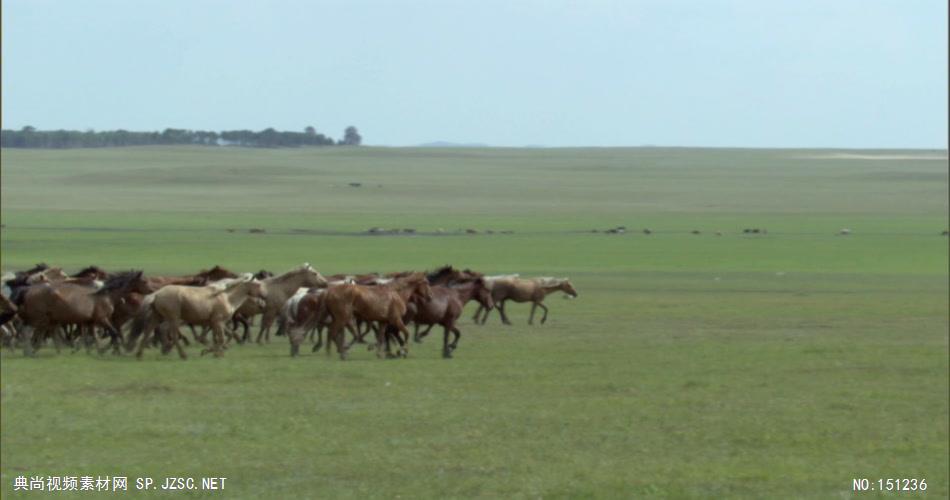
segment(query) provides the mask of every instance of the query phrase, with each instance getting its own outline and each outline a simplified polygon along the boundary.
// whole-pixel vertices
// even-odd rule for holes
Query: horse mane
[[[45,263],[37,263],[34,267],[27,270],[15,272],[13,278],[6,281],[5,284],[11,288],[26,285],[29,278],[35,274],[48,270],[49,266]]]
[[[101,288],[93,293],[95,295],[104,295],[116,290],[121,290],[130,286],[133,282],[142,278],[142,271],[131,270],[118,273],[107,279]]]
[[[271,272],[262,269],[253,275],[255,279],[261,280],[264,279],[269,278],[274,276],[275,275]]]
[[[216,283],[206,286],[210,286],[218,288],[212,293],[213,297],[227,292],[241,285],[255,280],[255,279],[252,273],[244,273],[237,278],[227,278]]]
[[[291,278],[291,277],[296,275],[312,268],[308,262],[302,265],[284,273],[280,275],[267,278],[267,281],[273,283],[281,282]]]
[[[444,265],[434,271],[427,273],[426,277],[430,282],[435,280],[442,276],[453,273],[456,270],[450,265]]]
[[[545,287],[551,287],[558,286],[569,280],[566,278],[542,277],[539,277],[534,279],[540,286]]]
[[[80,278],[90,276],[94,277],[108,274],[102,269],[95,265],[91,265],[81,270],[72,276],[74,278]]]
[[[47,270],[50,267],[45,263],[38,263],[32,268],[25,271],[22,271],[22,273],[29,274],[33,274]]]

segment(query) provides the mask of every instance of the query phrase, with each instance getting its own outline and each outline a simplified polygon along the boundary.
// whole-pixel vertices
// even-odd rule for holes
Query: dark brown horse
[[[459,281],[475,279],[485,277],[482,273],[476,272],[469,269],[459,270],[450,265],[445,265],[431,272],[428,272],[426,276],[430,285],[445,285]]]
[[[148,285],[141,271],[131,271],[118,274],[107,280],[102,288],[97,290],[90,287],[70,283],[52,284],[43,284],[31,287],[26,292],[18,314],[29,328],[24,330],[25,354],[33,355],[33,343],[30,335],[34,329],[37,334],[36,340],[40,345],[49,336],[58,335],[57,328],[66,325],[75,324],[83,328],[101,327],[111,336],[113,349],[117,351],[120,341],[120,334],[111,321],[115,303],[131,293],[144,293],[148,291]]]
[[[90,278],[94,280],[106,280],[112,275],[96,265],[91,265],[81,270],[75,274],[70,277],[73,278]]]
[[[451,353],[457,348],[461,333],[457,326],[457,322],[466,303],[471,300],[477,300],[484,308],[491,309],[494,305],[490,292],[481,278],[455,283],[449,285],[436,285],[431,287],[431,296],[427,299],[420,297],[414,297],[415,310],[411,320],[418,325],[428,325],[427,329],[422,333],[416,336],[416,342],[420,342],[428,333],[434,325],[440,325],[444,328],[443,349],[443,357],[448,358],[452,357]],[[449,332],[454,335],[453,341],[449,343]]]

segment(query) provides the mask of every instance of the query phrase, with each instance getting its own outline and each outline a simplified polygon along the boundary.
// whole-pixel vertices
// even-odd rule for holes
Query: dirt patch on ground
[[[126,385],[111,387],[88,387],[75,390],[65,391],[71,394],[110,395],[145,395],[166,394],[172,392],[172,387],[161,384],[126,384]]]

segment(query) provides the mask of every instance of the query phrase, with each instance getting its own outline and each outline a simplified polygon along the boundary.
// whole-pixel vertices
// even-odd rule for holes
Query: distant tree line
[[[257,132],[249,130],[236,130],[219,132],[168,128],[161,132],[133,132],[124,130],[106,131],[85,131],[65,130],[41,131],[27,125],[20,130],[3,129],[0,133],[0,146],[14,148],[80,148],[155,145],[193,145],[216,146],[272,147],[324,146],[340,145],[359,146],[363,140],[355,127],[351,126],[345,129],[343,138],[337,141],[316,131],[314,127],[308,125],[303,132],[280,131],[270,128]]]

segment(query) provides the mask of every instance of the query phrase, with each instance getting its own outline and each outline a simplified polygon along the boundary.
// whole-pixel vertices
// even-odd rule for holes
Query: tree
[[[307,126],[305,129],[305,134],[309,136],[315,136],[316,134],[316,129],[312,126]]]
[[[360,146],[362,139],[355,126],[350,126],[345,129],[344,136],[342,143],[343,145]]]

